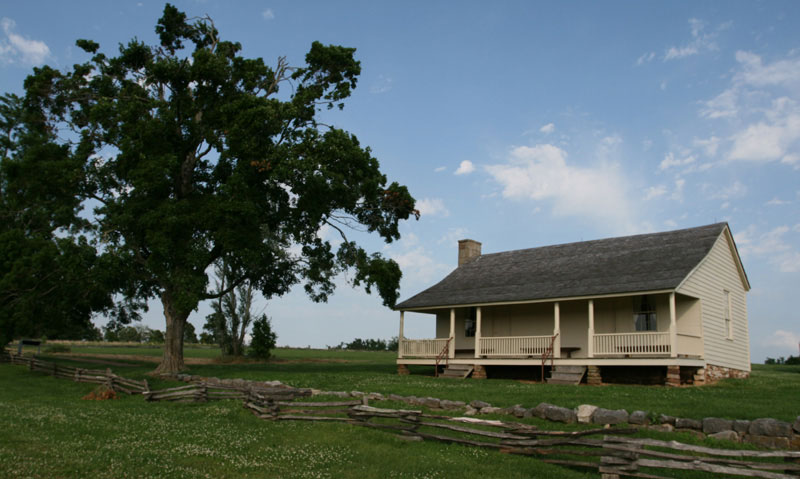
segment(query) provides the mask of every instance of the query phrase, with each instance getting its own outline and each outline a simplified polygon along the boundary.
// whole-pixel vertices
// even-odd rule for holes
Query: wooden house
[[[395,306],[400,313],[398,372],[408,373],[407,365],[435,365],[465,376],[484,377],[498,366],[541,366],[544,359],[553,382],[576,382],[587,372],[588,383],[599,383],[605,378],[638,377],[637,372],[659,376],[669,384],[701,383],[723,377],[748,377],[750,361],[746,298],[750,285],[727,222],[686,229],[565,244],[481,255],[481,243],[471,240],[460,240],[458,267],[437,284]],[[405,312],[425,313],[435,322],[436,338],[408,340],[403,334]]]

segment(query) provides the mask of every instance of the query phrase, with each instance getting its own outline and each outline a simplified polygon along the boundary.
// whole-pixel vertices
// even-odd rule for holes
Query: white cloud
[[[445,166],[441,166],[434,169],[434,172],[441,172],[446,170],[446,168]]]
[[[383,75],[379,75],[374,84],[370,87],[370,92],[376,94],[384,93],[390,91],[392,88],[393,79],[389,77]]]
[[[715,157],[719,148],[722,139],[712,135],[711,137],[705,140],[699,139],[695,139],[693,142],[694,146],[703,150],[707,156],[711,157]]]
[[[647,151],[648,151],[652,148],[653,144],[653,141],[649,139],[644,139],[642,142],[642,150],[646,152]]]
[[[548,123],[540,128],[539,131],[542,133],[546,134],[550,134],[554,132],[555,131],[555,127],[554,123]]]
[[[645,192],[645,200],[649,200],[660,197],[666,194],[667,189],[663,184],[658,186],[652,186],[648,188]]]
[[[475,169],[475,168],[472,162],[468,160],[463,160],[460,164],[458,168],[454,173],[456,175],[462,175],[472,173]]]
[[[734,237],[742,256],[752,256],[765,257],[779,272],[788,273],[795,273],[800,272],[800,252],[795,251],[793,247],[786,241],[785,235],[792,230],[784,224],[764,233],[759,233],[756,225],[752,225]]]
[[[417,247],[400,253],[390,254],[391,259],[397,262],[404,274],[404,281],[414,285],[420,285],[429,284],[433,281],[439,279],[451,269],[448,265],[438,263],[428,251],[422,246]]]
[[[766,113],[775,120],[771,122],[760,122],[750,125],[745,129],[732,136],[733,145],[727,158],[733,160],[760,161],[782,160],[788,157],[787,162],[792,162],[793,157],[789,156],[788,149],[800,139],[800,110],[785,115],[777,109]]]
[[[636,65],[640,66],[651,61],[655,58],[656,55],[655,52],[650,51],[652,52],[647,52],[643,54],[637,59],[636,64]]]
[[[702,184],[702,192],[710,199],[730,200],[728,199],[743,197],[747,192],[747,187],[737,180],[734,183],[728,186],[716,187],[709,184]]]
[[[424,198],[416,203],[416,207],[422,216],[442,216],[444,217],[449,216],[449,210],[445,206],[443,200],[439,198]]]
[[[683,159],[679,159],[675,157],[674,153],[670,152],[665,157],[659,165],[659,169],[663,171],[673,167],[684,166],[694,163],[696,159],[694,156],[689,156]]]
[[[704,52],[718,50],[715,40],[719,31],[727,28],[728,24],[724,24],[719,27],[713,32],[707,32],[705,29],[706,25],[703,21],[693,18],[688,20],[690,27],[692,39],[688,44],[679,47],[673,46],[667,49],[664,56],[664,61],[676,60],[695,55]]]
[[[782,348],[791,348],[793,351],[800,343],[800,333],[798,333],[782,330],[777,330],[773,332],[772,336],[765,340],[765,345]]]
[[[788,204],[792,203],[790,201],[782,200],[776,197],[775,197],[765,203],[765,205],[772,206],[779,206]]]
[[[273,20],[275,17],[273,10],[270,8],[268,8],[262,11],[262,17],[266,20]]]
[[[626,197],[627,181],[618,167],[602,164],[595,167],[580,167],[567,164],[567,152],[551,144],[541,144],[533,147],[522,146],[511,149],[507,163],[487,166],[486,170],[503,188],[502,197],[517,200],[552,201],[554,214],[562,216],[581,216],[596,221],[616,225],[619,231],[634,231],[639,228],[634,226],[632,206]]]
[[[439,244],[450,244],[454,246],[457,245],[458,240],[465,239],[469,236],[469,230],[462,227],[452,228],[448,229],[447,233],[441,237],[438,241]]]
[[[31,65],[38,65],[43,63],[50,55],[50,49],[44,42],[27,38],[14,32],[16,25],[15,21],[5,17],[0,20],[0,25],[5,35],[4,39],[0,40],[0,60],[7,63],[14,63],[18,60]]]

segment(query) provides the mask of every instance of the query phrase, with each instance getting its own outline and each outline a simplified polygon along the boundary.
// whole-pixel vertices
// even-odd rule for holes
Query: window
[[[733,339],[733,333],[731,315],[731,303],[730,292],[726,290],[723,290],[723,300],[724,318],[726,335],[727,339]]]
[[[476,332],[476,328],[477,320],[476,322],[477,315],[477,311],[475,307],[469,308],[469,313],[467,318],[465,318],[465,337],[475,337]]]
[[[635,331],[657,331],[656,304],[651,297],[645,295],[634,299],[634,313]]]

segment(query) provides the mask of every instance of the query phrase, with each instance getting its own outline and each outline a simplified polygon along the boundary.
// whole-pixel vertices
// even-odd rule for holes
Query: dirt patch
[[[107,400],[118,399],[117,393],[113,390],[104,385],[100,385],[88,394],[81,399],[86,400]]]

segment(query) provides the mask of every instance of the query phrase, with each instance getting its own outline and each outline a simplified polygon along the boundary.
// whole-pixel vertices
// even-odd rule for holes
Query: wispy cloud
[[[440,166],[436,168],[435,167],[434,172],[442,172],[446,170],[446,167],[444,166]]]
[[[710,32],[706,30],[706,23],[696,18],[692,18],[687,21],[689,22],[692,38],[690,42],[682,46],[673,46],[668,48],[665,52],[664,57],[664,61],[676,60],[699,54],[703,52],[718,50],[716,39],[720,31],[730,27],[729,23],[720,25],[716,30]]]
[[[652,52],[647,52],[642,55],[637,59],[636,64],[636,65],[640,66],[653,60],[656,56],[655,52],[650,51]]]
[[[475,169],[474,164],[468,160],[463,160],[460,164],[454,173],[456,175],[463,175],[472,173]]]
[[[370,92],[374,94],[378,94],[387,92],[391,90],[393,86],[393,80],[391,77],[387,77],[383,75],[379,75],[376,80],[370,88]]]
[[[450,215],[449,211],[444,204],[443,200],[439,198],[424,198],[416,203],[416,207],[422,216],[440,216],[445,217]]]
[[[646,189],[645,194],[645,200],[651,200],[662,196],[666,194],[667,188],[663,185],[656,186],[652,186]]]
[[[785,225],[779,226],[765,232],[760,232],[756,225],[750,225],[747,229],[734,236],[736,243],[742,256],[752,256],[763,257],[780,272],[787,273],[795,273],[800,272],[800,253],[795,250],[785,237],[792,229]]]
[[[694,156],[688,156],[684,158],[677,158],[673,152],[669,152],[661,162],[659,165],[659,169],[663,171],[675,167],[686,166],[691,164],[695,162],[696,160]]]
[[[546,134],[550,134],[554,132],[555,131],[555,127],[554,123],[548,123],[540,128],[539,131],[542,133]]]
[[[50,49],[44,42],[27,38],[15,32],[16,24],[13,20],[5,17],[0,20],[0,26],[5,36],[0,42],[0,60],[6,63],[13,63],[20,62],[31,65],[38,65],[43,63],[50,55]]]
[[[275,14],[271,8],[268,8],[262,11],[262,17],[266,20],[272,20],[275,18]]]

